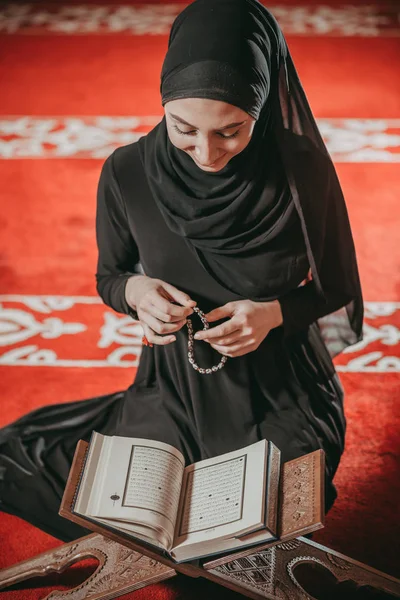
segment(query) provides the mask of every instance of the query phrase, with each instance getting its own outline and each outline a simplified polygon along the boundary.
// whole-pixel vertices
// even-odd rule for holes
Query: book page
[[[187,545],[209,540],[243,534],[263,526],[265,511],[265,493],[268,444],[265,439],[244,448],[210,459],[204,460],[186,467],[182,487],[182,491],[174,543],[174,548],[183,544]]]
[[[86,515],[89,514],[88,509],[91,497],[95,489],[94,483],[99,465],[100,458],[102,455],[103,447],[105,436],[100,435],[93,431],[87,452],[83,472],[80,480],[78,484],[78,489],[73,508],[78,514]]]
[[[136,524],[134,525],[126,522],[122,522],[110,519],[103,519],[97,518],[96,522],[103,523],[114,530],[120,531],[138,539],[154,544],[159,547],[165,549],[169,543],[167,538],[162,533],[148,527]]]
[[[178,562],[180,562],[197,558],[205,557],[230,551],[264,543],[267,543],[276,538],[268,530],[264,529],[248,536],[241,537],[221,538],[189,544],[178,544],[171,552],[171,556]]]
[[[161,513],[174,524],[178,506],[183,472],[182,465],[179,459],[166,450],[138,445],[132,446],[122,506],[126,507],[146,509]]]
[[[102,443],[102,450],[96,466],[94,479],[86,512],[88,516],[146,525],[162,532],[172,541],[177,514],[184,469],[184,457],[178,450],[168,444],[151,440],[118,436],[102,436],[96,433],[95,444],[100,437]]]
[[[191,502],[186,502],[183,507],[182,521],[180,529],[180,535],[191,533],[208,528],[234,522],[241,519],[243,512],[244,487],[246,468],[246,454],[220,463],[190,471],[188,475],[186,489],[186,496],[191,498]]]

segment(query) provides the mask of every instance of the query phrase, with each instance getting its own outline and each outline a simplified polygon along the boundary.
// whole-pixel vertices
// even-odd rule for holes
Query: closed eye
[[[239,130],[238,130],[232,134],[228,135],[226,135],[221,132],[215,132],[218,136],[223,138],[224,139],[230,139],[235,138],[238,134],[239,136]],[[183,135],[194,135],[196,134],[196,130],[184,131],[180,130],[176,125],[173,125],[173,127],[177,132],[178,134]]]
[[[239,135],[239,130],[238,130],[232,134],[228,135],[226,135],[221,132],[217,132],[217,136],[218,135],[223,138],[228,139],[233,138]]]

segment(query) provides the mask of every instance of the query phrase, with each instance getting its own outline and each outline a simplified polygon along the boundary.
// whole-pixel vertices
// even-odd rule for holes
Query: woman
[[[150,133],[135,143],[117,149],[104,163],[98,187],[97,232],[99,255],[97,274],[98,291],[106,304],[141,321],[147,339],[134,382],[126,391],[65,405],[45,407],[28,415],[0,431],[1,508],[26,519],[64,541],[81,536],[84,530],[56,516],[76,443],[81,438],[87,439],[93,429],[105,433],[151,438],[169,442],[181,450],[189,462],[223,453],[265,438],[276,442],[285,461],[322,447],[326,453],[326,511],[337,496],[332,481],[344,448],[343,392],[330,356],[361,339],[363,308],[356,259],[345,205],[335,170],[317,128],[279,26],[269,12],[255,0],[197,0],[180,14],[173,25],[162,72],[161,93],[166,116]],[[194,307],[201,309],[212,326],[189,344],[188,318],[194,330],[202,328]],[[331,315],[327,330],[322,318]]]

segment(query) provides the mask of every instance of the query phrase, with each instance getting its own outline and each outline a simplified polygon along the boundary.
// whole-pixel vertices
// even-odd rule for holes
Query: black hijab
[[[340,321],[340,347],[336,346],[335,353],[360,339],[362,324],[362,300],[353,242],[342,192],[334,167],[317,127],[280,28],[272,14],[256,0],[195,0],[176,19],[171,30],[168,49],[162,69],[161,84],[162,105],[173,99],[192,97],[219,100],[239,107],[257,120],[250,143],[220,171],[213,173],[202,171],[187,153],[177,148],[170,142],[164,117],[159,125],[139,141],[141,155],[151,190],[169,228],[183,237],[204,267],[221,285],[238,295],[258,302],[278,298],[296,288],[311,270],[316,293],[323,299],[328,292],[341,292],[349,299],[345,319]]]

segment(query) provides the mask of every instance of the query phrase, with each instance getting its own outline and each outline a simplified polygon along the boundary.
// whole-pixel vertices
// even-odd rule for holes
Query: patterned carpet
[[[170,25],[183,3],[118,4],[95,2],[0,4],[0,178],[2,185],[0,272],[0,378],[3,396],[0,426],[37,407],[124,389],[134,378],[141,349],[141,325],[104,307],[96,294],[94,277],[96,258],[94,230],[95,192],[102,163],[115,147],[135,140],[160,120],[159,75]],[[357,250],[366,306],[364,341],[338,358],[336,364],[346,391],[347,445],[336,479],[339,497],[322,531],[316,533],[315,540],[390,574],[399,576],[398,509],[399,488],[400,306],[399,264],[400,122],[400,32],[396,2],[319,3],[282,0],[269,7],[282,26],[306,92],[338,172],[346,198]],[[16,518],[0,513],[0,569],[57,545],[59,541]],[[206,582],[193,582],[183,577],[126,595],[130,600],[191,598],[232,599],[240,596]],[[38,600],[55,588],[68,589],[86,570],[76,566],[73,571],[52,580],[33,582],[2,594],[2,600]]]

